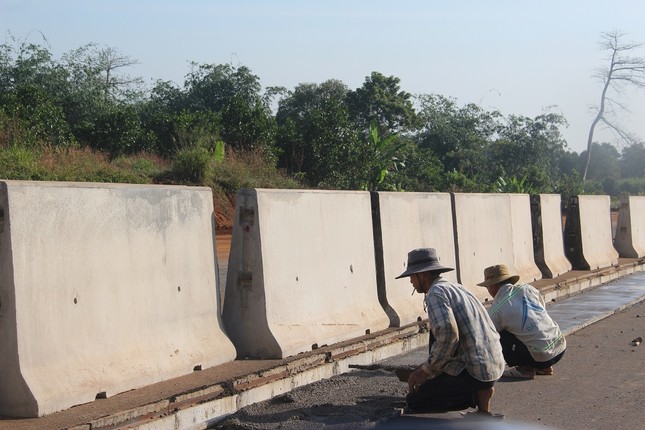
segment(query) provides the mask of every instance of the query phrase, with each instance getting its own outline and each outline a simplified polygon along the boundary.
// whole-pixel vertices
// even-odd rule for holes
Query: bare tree
[[[106,91],[106,98],[110,95],[115,96],[123,88],[129,88],[133,85],[137,85],[142,83],[141,78],[134,78],[127,75],[117,75],[116,71],[120,69],[130,67],[140,63],[128,56],[122,54],[115,49],[110,47],[100,48],[95,54],[97,65],[102,72],[104,81],[103,84]]]
[[[604,82],[599,106],[595,117],[590,127],[587,144],[587,151],[585,167],[582,179],[585,183],[590,162],[594,132],[597,125],[602,123],[622,140],[628,144],[634,143],[634,139],[628,131],[613,120],[615,113],[619,110],[628,111],[627,107],[620,102],[620,96],[624,94],[624,90],[628,87],[634,87],[638,89],[645,89],[645,58],[628,55],[643,44],[623,41],[625,34],[617,31],[602,33],[600,45],[601,49],[608,52],[609,65],[605,68],[599,68],[593,76]]]
[[[121,54],[116,48],[99,46],[93,43],[89,43],[64,55],[63,58],[72,74],[72,78],[78,86],[84,83],[91,86],[96,91],[100,91],[104,101],[128,98],[136,93],[143,80],[138,77],[134,78],[120,73],[123,69],[137,65],[137,61],[128,56]]]

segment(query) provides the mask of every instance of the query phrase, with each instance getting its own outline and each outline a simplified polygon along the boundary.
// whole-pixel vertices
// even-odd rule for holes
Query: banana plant
[[[527,175],[525,175],[520,179],[514,176],[510,178],[506,179],[500,176],[497,180],[495,184],[495,188],[497,192],[502,193],[515,193],[532,194],[534,190],[531,184],[527,182]]]
[[[394,133],[384,137],[380,134],[378,125],[375,119],[370,122],[370,142],[374,156],[373,163],[373,167],[371,170],[371,176],[368,181],[368,191],[377,191],[379,187],[384,181],[391,170],[397,170],[399,166],[403,166],[403,163],[395,156],[404,145],[404,143],[397,142],[397,134]]]

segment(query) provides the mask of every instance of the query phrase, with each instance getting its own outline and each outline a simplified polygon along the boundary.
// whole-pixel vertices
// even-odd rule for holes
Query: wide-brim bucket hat
[[[515,284],[519,280],[520,276],[515,274],[511,274],[509,269],[506,265],[502,264],[492,266],[488,267],[484,270],[484,276],[485,280],[483,282],[476,284],[479,286],[486,287],[507,281],[508,283]]]
[[[452,268],[441,265],[434,248],[421,248],[410,251],[408,254],[407,268],[404,272],[395,278],[396,279],[409,276],[413,274],[429,271],[440,272],[440,273],[455,270]]]

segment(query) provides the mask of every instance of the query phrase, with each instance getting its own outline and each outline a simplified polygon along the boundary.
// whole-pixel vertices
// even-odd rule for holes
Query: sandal
[[[509,378],[530,380],[534,379],[536,373],[535,369],[527,370],[529,369],[521,369],[518,367],[514,367],[504,371],[503,376]]]
[[[467,420],[477,421],[486,420],[503,420],[506,416],[503,414],[495,414],[490,412],[486,412],[479,410],[474,410],[476,411],[461,412],[462,417]]]
[[[550,367],[542,369],[535,369],[536,376],[537,375],[553,375],[554,373],[553,367],[551,365]]]

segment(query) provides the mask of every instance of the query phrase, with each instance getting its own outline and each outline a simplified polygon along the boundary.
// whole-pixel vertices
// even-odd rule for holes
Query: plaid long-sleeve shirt
[[[487,382],[499,379],[504,371],[505,365],[498,333],[486,310],[478,299],[461,285],[438,278],[432,285],[425,297],[428,313],[430,329],[435,338],[428,360],[422,367],[433,378],[444,372],[456,376],[465,369],[476,379]]]

